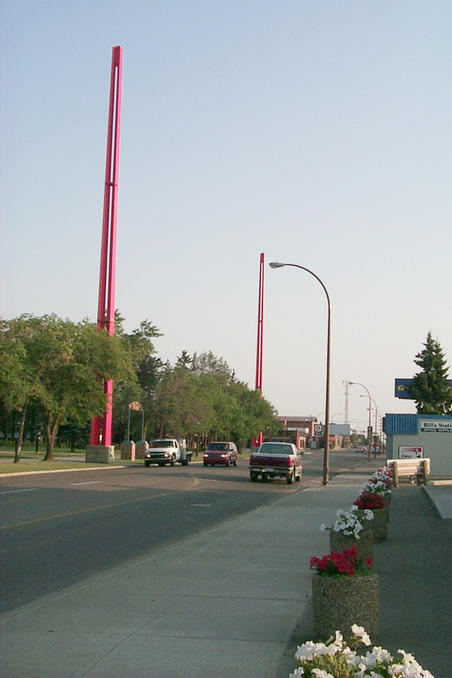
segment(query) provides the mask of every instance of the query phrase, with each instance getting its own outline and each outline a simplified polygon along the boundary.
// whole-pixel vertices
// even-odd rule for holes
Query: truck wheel
[[[171,458],[170,465],[173,466],[175,465],[175,458],[173,455]]]
[[[226,464],[227,467],[230,467],[231,466],[231,462],[230,459],[227,459]]]
[[[255,472],[250,472],[250,480],[253,482],[257,482],[258,476],[259,475]]]
[[[287,484],[292,484],[294,479],[295,473],[295,472],[293,469],[292,472],[289,474],[288,474],[286,478]]]
[[[207,462],[203,462],[203,466],[206,467],[208,466]]]
[[[302,474],[301,470],[299,474],[300,475],[296,475],[295,478],[296,481],[301,481]]]
[[[148,468],[149,468],[150,464],[150,462],[146,461],[145,462],[145,467]]]

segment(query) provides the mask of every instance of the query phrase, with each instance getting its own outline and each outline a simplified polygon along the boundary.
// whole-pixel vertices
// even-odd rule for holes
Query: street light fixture
[[[372,414],[372,398],[368,389],[365,385],[357,382],[347,382],[351,385],[357,385],[365,389],[367,393],[369,401],[369,407],[368,430],[368,460],[371,460],[372,430],[371,416]]]
[[[325,440],[324,449],[323,472],[323,485],[327,485],[329,481],[329,426],[329,403],[330,399],[329,395],[330,381],[330,346],[331,324],[331,306],[328,292],[322,280],[313,272],[309,269],[300,265],[289,263],[272,262],[268,265],[272,268],[280,268],[286,266],[298,268],[305,271],[314,277],[321,285],[326,295],[328,311],[327,334],[327,347],[326,370],[326,382],[325,405]]]

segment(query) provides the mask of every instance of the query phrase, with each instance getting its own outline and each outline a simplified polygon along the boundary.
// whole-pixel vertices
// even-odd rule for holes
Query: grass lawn
[[[85,450],[76,450],[72,451],[68,448],[55,448],[54,453],[55,460],[44,462],[45,446],[41,444],[40,449],[37,454],[34,447],[25,445],[21,453],[20,461],[14,464],[14,447],[8,445],[4,445],[0,447],[0,475],[10,473],[36,472],[37,471],[44,472],[60,470],[83,469],[99,467],[104,465],[85,462]]]

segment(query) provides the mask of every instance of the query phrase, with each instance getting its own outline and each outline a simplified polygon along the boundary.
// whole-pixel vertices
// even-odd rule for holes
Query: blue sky
[[[183,351],[211,351],[225,358],[239,378],[254,387],[259,257],[300,264],[313,270],[328,287],[332,305],[331,413],[335,422],[344,421],[344,380],[365,383],[381,412],[414,412],[414,404],[393,398],[394,378],[414,375],[414,359],[429,331],[440,341],[450,365],[452,358],[451,116],[452,6],[448,1],[211,0],[189,1],[1,0],[1,223],[0,312],[7,319],[23,313],[53,313],[76,320],[96,317],[111,48],[123,46],[123,102],[120,164],[116,303],[130,330],[149,318],[165,335],[155,342],[160,357],[172,361]],[[324,416],[326,304],[322,288],[310,275],[295,269],[265,270],[264,393],[282,414]],[[356,427],[365,427],[367,415],[363,389],[350,387],[349,418]]]

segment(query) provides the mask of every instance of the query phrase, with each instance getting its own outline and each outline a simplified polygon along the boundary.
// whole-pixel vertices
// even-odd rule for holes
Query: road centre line
[[[172,492],[163,492],[152,497],[133,500],[125,502],[121,502],[114,504],[108,504],[70,512],[56,514],[49,516],[11,524],[0,526],[0,531],[4,531],[9,529],[31,525],[51,520],[63,518],[101,510],[105,510],[113,508],[135,504],[153,500],[154,499],[172,494]]]

